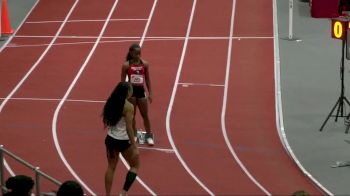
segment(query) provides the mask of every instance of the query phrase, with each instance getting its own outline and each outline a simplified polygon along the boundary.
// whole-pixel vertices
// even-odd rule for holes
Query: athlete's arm
[[[144,63],[145,69],[145,79],[146,85],[148,92],[148,97],[151,104],[153,97],[153,95],[151,85],[149,66],[149,64],[148,63]]]
[[[121,80],[122,82],[126,81],[127,70],[129,65],[128,66],[128,62],[124,62],[126,63],[123,63],[121,73]]]
[[[126,128],[130,143],[132,144],[136,144],[135,139],[134,141],[134,136],[133,123],[134,113],[134,109],[133,105],[127,102],[126,102],[124,107],[124,115],[126,123]]]

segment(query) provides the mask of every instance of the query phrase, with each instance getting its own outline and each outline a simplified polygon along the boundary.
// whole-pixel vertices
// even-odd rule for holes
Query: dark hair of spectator
[[[74,181],[65,181],[59,188],[57,192],[57,196],[82,196],[84,195],[83,190],[80,185],[80,184]]]
[[[19,175],[11,177],[10,177],[7,179],[6,184],[5,183],[7,189],[12,190],[7,194],[4,195],[25,195],[23,196],[29,195],[29,194],[33,187],[34,186],[34,182],[31,177],[30,177],[23,175]]]

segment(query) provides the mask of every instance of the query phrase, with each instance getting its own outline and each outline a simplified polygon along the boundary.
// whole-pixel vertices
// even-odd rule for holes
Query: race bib
[[[144,82],[144,77],[142,75],[138,75],[132,74],[130,78],[130,82],[133,84],[143,84]]]

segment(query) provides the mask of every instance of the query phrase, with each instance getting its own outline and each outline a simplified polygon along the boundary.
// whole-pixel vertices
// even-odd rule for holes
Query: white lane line
[[[202,83],[185,83],[179,82],[178,85],[180,85],[184,87],[193,86],[202,86],[217,87],[224,87],[224,85],[222,84],[218,84]]]
[[[36,6],[38,5],[39,1],[40,0],[37,0],[35,3],[24,18],[15,31],[12,36],[8,37],[10,38],[5,41],[7,42],[3,44],[0,49],[0,54],[4,49],[5,48],[6,48],[11,41],[13,37],[17,34],[18,30],[21,29],[22,26],[25,22]],[[4,165],[5,167],[8,171],[11,176],[15,176],[15,174],[14,172],[7,162],[5,158],[4,160]],[[0,112],[1,114],[1,110],[0,108]]]
[[[95,194],[82,180],[76,173],[72,168],[66,159],[61,148],[60,144],[58,140],[57,131],[57,126],[58,116],[61,109],[65,101],[75,85],[78,80],[78,79],[87,65],[91,58],[98,45],[99,42],[103,34],[104,33],[108,23],[118,3],[118,0],[115,0],[114,4],[113,5],[103,26],[98,38],[95,43],[93,47],[85,60],[78,73],[70,85],[68,89],[63,97],[60,101],[54,113],[53,119],[52,122],[52,134],[55,146],[60,158],[66,167],[73,176],[89,193],[90,194],[96,196],[96,192]]]
[[[99,37],[97,36],[90,36],[72,35],[61,35],[63,36],[59,36],[59,38],[64,39],[96,39]],[[138,36],[103,36],[102,39],[111,39],[139,39],[142,37]],[[16,35],[17,38],[51,38],[54,36],[48,35]]]
[[[1,112],[8,101],[18,90],[22,85],[25,81],[39,64],[46,55],[53,45],[56,40],[57,40],[58,36],[61,32],[66,23],[66,21],[70,16],[76,6],[79,1],[80,0],[76,0],[65,19],[65,21],[63,22],[48,46],[31,68],[25,75],[21,80],[16,86],[5,99],[4,102],[1,103],[0,108],[0,114]]]
[[[61,109],[64,103],[67,99],[73,88],[77,82],[81,75],[85,69],[88,63],[91,59],[106,29],[110,19],[117,5],[119,0],[116,0],[109,14],[99,35],[94,45],[85,61],[81,67],[78,73],[70,85],[64,96],[60,102],[58,106],[55,111],[52,123],[52,133],[54,140],[56,148],[62,160],[68,169],[71,173],[92,195],[97,195],[91,191],[79,177],[71,167],[65,158],[62,151],[58,140],[57,133],[57,128],[58,116]],[[156,193],[151,189],[138,177],[137,179],[140,184],[152,195],[156,195]],[[147,24],[150,22],[151,18],[153,15],[154,8],[157,2],[157,0],[155,0],[153,6],[152,10],[151,10]],[[146,25],[146,27],[144,31],[144,36],[148,29],[148,25]],[[123,163],[127,162],[122,158]]]
[[[105,101],[93,100],[80,100],[70,99],[65,100],[68,102],[75,102],[90,103],[105,103]]]
[[[279,42],[278,29],[277,5],[277,1],[273,0],[273,8],[274,40],[274,54],[275,76],[275,89],[276,109],[276,124],[279,136],[282,143],[287,153],[294,161],[302,172],[304,173],[304,175],[311,179],[311,181],[319,187],[322,191],[328,195],[334,195],[312,176],[302,165],[295,155],[289,143],[285,132],[283,116],[282,101],[281,95],[280,68]]]
[[[123,163],[129,171],[130,167],[129,165],[122,155],[120,154],[119,156]],[[138,177],[137,175],[136,180],[142,184],[144,187],[145,185],[139,176]],[[156,194],[151,190],[148,191],[152,194],[150,195],[156,196]]]
[[[6,47],[10,48],[14,48],[31,47],[41,47],[49,45],[47,44],[31,44],[25,45],[15,44],[11,44]],[[94,44],[94,42],[90,41],[92,42],[63,42],[54,44],[54,46],[74,45],[92,44]],[[140,40],[141,39],[127,39],[125,40],[107,41],[100,41],[100,44],[117,43],[132,42],[136,42]],[[146,39],[143,41],[148,41],[146,42],[153,41],[178,41],[183,39]]]
[[[12,98],[9,100],[15,100],[32,101],[61,101],[62,99],[45,98]],[[105,103],[105,101],[95,100],[88,100],[72,99],[66,99],[66,102],[74,102],[91,103]],[[0,100],[4,100],[6,98],[0,98]]]
[[[252,182],[262,190],[265,194],[270,195],[272,195],[253,177],[245,166],[241,161],[233,148],[229,138],[228,138],[225,120],[227,103],[228,87],[229,83],[230,69],[231,64],[232,46],[232,39],[230,39],[228,45],[227,62],[225,78],[225,86],[224,90],[223,103],[221,117],[221,123],[222,131],[226,144],[232,155],[240,167],[246,174]],[[234,26],[234,22],[236,6],[236,0],[232,0],[232,11],[230,29],[230,37],[232,37],[233,33]]]
[[[171,37],[173,38],[165,37],[156,37],[152,38],[150,37],[143,40],[146,41],[181,41],[185,39],[186,38],[178,37]],[[49,45],[47,44],[18,44],[12,43],[14,44],[10,44],[6,47],[10,48],[14,48],[31,47],[41,47]],[[103,43],[113,43],[132,42],[138,41],[141,39],[138,37],[133,37],[127,38],[123,37],[125,38],[121,40],[109,41],[100,41],[101,45]],[[54,44],[54,46],[71,45],[93,44],[94,44],[94,41],[86,41],[84,42],[63,42]],[[222,39],[213,37],[211,38],[192,38],[192,40],[215,40]],[[88,39],[93,38],[91,37],[77,37],[71,36],[70,38]],[[104,37],[104,39],[120,39],[122,38],[118,38]],[[235,39],[240,40],[240,38],[232,38]],[[221,38],[223,39],[227,39],[229,38]],[[68,37],[66,37],[66,38],[70,39]],[[241,39],[246,39],[244,38],[243,38]],[[253,38],[251,39],[256,39],[254,38]]]
[[[186,38],[184,43],[181,57],[178,68],[174,85],[170,101],[167,112],[166,119],[166,129],[169,141],[178,159],[181,163],[182,165],[185,169],[192,177],[208,194],[213,195],[215,194],[205,186],[191,170],[181,156],[174,142],[171,131],[170,122],[171,115],[174,102],[178,85],[181,72],[183,65],[187,47],[188,42],[188,38],[190,34],[193,18],[195,12],[197,0],[194,0],[188,25],[186,34]]]
[[[145,37],[145,39],[178,39],[183,40],[187,39],[194,40],[216,40],[237,39],[273,39],[273,37],[259,37],[255,36],[247,37],[237,37],[231,36],[233,37],[215,36],[191,36],[187,38],[182,36],[148,36],[150,37]],[[89,36],[71,35],[67,35],[65,36],[59,36],[59,38],[74,39],[96,39],[99,37],[95,36]],[[106,39],[139,39],[144,36],[104,36],[101,38]],[[51,38],[55,36],[45,35],[16,35],[16,38]],[[147,25],[149,25],[148,22]]]
[[[122,19],[124,18],[121,18],[117,19],[111,19],[110,22],[117,21],[146,21],[147,19],[132,18],[128,18]],[[64,21],[28,21],[25,23],[30,24],[36,24],[53,23],[61,23]],[[66,21],[69,23],[78,22],[104,22],[106,21],[102,19],[99,19],[95,20],[70,20]]]
[[[20,81],[10,93],[4,100],[1,104],[0,107],[0,114],[7,103],[11,98],[18,90],[23,84],[26,80],[39,64],[46,55],[53,45],[66,23],[66,22],[71,14],[75,8],[79,0],[76,0],[69,12],[65,18],[64,22],[60,25],[60,27],[56,33],[52,40],[48,46],[38,59],[30,69],[24,76]],[[9,166],[8,164],[6,168],[10,173],[14,173],[13,172]],[[38,2],[37,0],[37,3],[34,5],[36,6]],[[31,11],[35,8],[33,7]],[[16,30],[15,34],[17,32]],[[10,41],[10,40],[11,39],[7,40]],[[27,16],[28,17],[29,13]]]
[[[174,150],[172,149],[156,148],[152,147],[146,147],[140,146],[137,148],[147,150],[158,151],[168,153],[174,153]]]
[[[42,47],[47,45],[49,44],[33,44],[23,45],[15,44],[11,44],[7,46],[9,47],[7,48],[14,48],[31,47]],[[58,46],[73,45],[93,44],[95,43],[95,42],[90,41],[92,42],[63,42],[54,44],[54,46]],[[108,43],[117,43],[128,42],[132,42],[139,41],[139,39],[132,39],[134,40],[129,39],[131,40],[127,40],[109,41],[100,41],[101,44]],[[152,40],[145,40],[148,41],[154,41]],[[162,41],[164,40],[159,40]]]
[[[38,5],[39,1],[40,0],[36,0],[35,4],[33,6],[22,21],[13,34],[9,38],[6,42],[5,45],[4,43],[0,49],[0,53],[2,52],[5,47],[6,49],[6,47],[11,41],[16,35],[19,30],[25,22],[36,6]]]
[[[239,39],[237,40],[244,39],[273,39],[273,37],[263,37],[265,36],[261,37],[256,36],[244,37],[234,37],[233,35],[232,39]]]
[[[141,38],[139,45],[142,47],[144,41],[146,37],[150,23],[151,23],[156,6],[158,2],[158,0],[154,0],[151,10],[149,15],[148,20],[145,26],[144,31]],[[137,178],[138,182],[142,184],[148,191],[151,195],[156,195],[156,193],[152,190],[138,177]],[[122,159],[124,164],[125,164],[126,161]]]
[[[11,168],[7,162],[5,158],[4,159],[4,165],[7,170],[11,176],[15,176],[15,174],[13,170]]]
[[[8,100],[19,100],[34,101],[58,101],[61,99],[57,99],[43,98],[17,98],[13,97]],[[3,100],[7,98],[5,98],[0,98],[0,100]]]
[[[150,12],[150,13],[147,23],[146,23],[144,31],[142,35],[141,40],[139,44],[141,46],[142,46],[144,41],[146,38],[147,32],[153,16],[155,8],[157,4],[158,0],[155,0]]]

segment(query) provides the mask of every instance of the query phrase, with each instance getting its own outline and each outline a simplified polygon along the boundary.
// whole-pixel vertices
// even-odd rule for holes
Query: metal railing
[[[4,175],[4,155],[6,155],[10,157],[15,160],[21,164],[34,171],[35,175],[35,184],[36,194],[40,196],[41,195],[40,182],[40,177],[43,177],[48,180],[55,184],[55,185],[60,186],[62,183],[52,177],[41,171],[39,167],[36,167],[25,161],[11,152],[5,149],[3,145],[0,145],[0,183],[2,195],[6,191]]]

